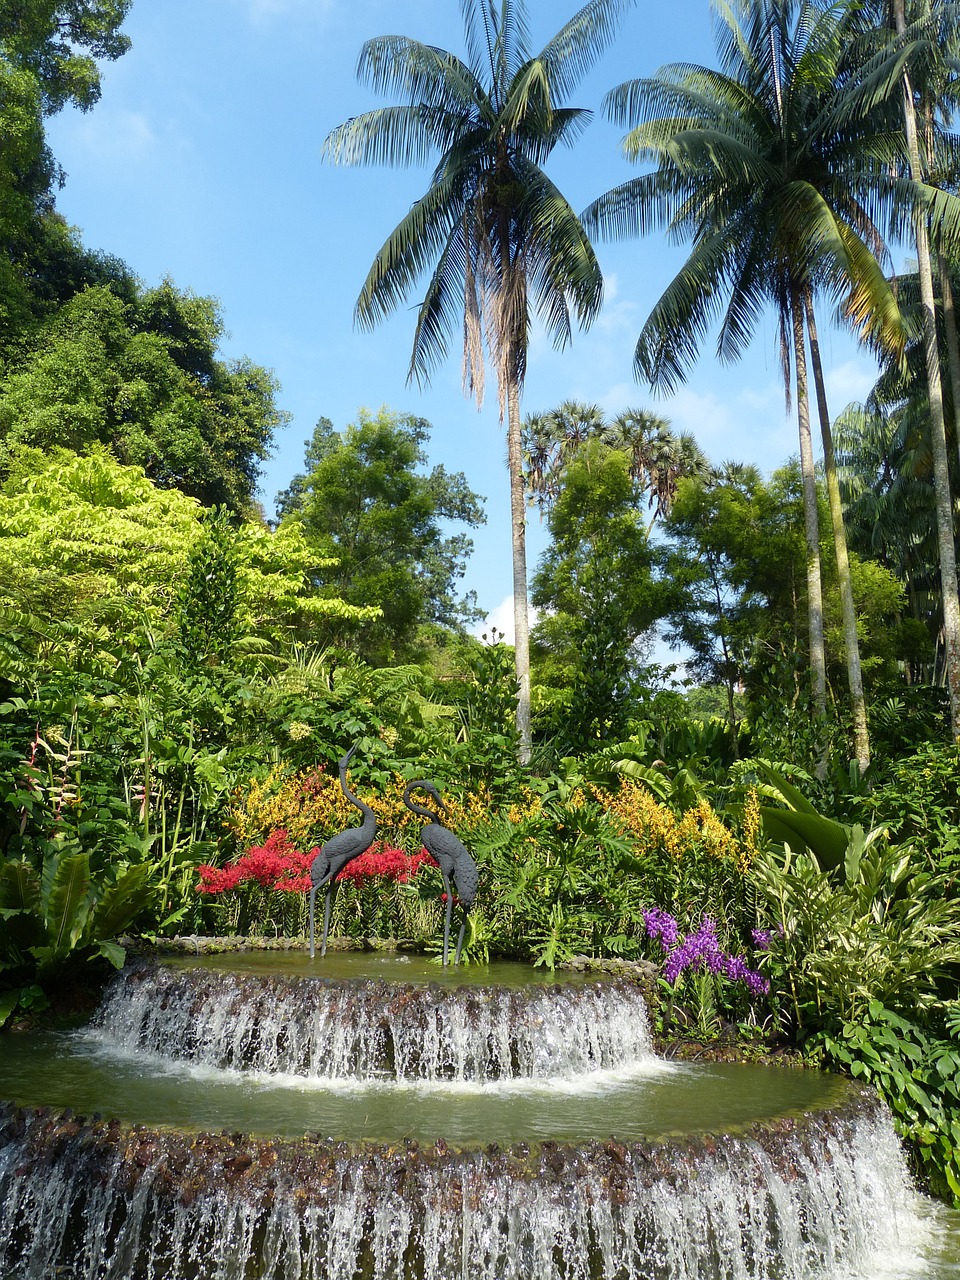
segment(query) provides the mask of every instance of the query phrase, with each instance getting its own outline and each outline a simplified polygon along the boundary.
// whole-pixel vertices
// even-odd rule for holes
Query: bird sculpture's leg
[[[446,876],[442,875],[446,896],[446,901],[444,923],[443,948],[442,964],[445,968],[448,964],[450,927],[452,915],[453,896],[450,882]]]
[[[459,966],[461,955],[465,934],[465,930],[467,921],[467,915],[466,910],[464,910],[457,943],[454,962],[454,967]]]
[[[315,908],[315,902],[318,886],[314,885],[311,889],[309,903],[309,951],[310,959],[313,960],[315,952],[314,943],[315,932],[314,930]]]
[[[324,921],[321,948],[321,957],[325,956],[329,927],[331,908],[332,883],[328,883],[326,888],[324,910]]]

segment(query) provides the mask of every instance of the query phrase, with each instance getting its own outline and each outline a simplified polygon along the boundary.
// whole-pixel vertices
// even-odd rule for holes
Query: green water
[[[471,1145],[548,1139],[573,1142],[615,1136],[627,1140],[701,1132],[728,1132],[759,1120],[827,1105],[842,1095],[843,1083],[819,1073],[758,1066],[647,1064],[642,1073],[604,1072],[575,1081],[505,1082],[482,1085],[368,1083],[360,1084],[215,1071],[139,1055],[120,1056],[102,1049],[79,1033],[5,1036],[0,1055],[0,1098],[24,1105],[70,1106],[76,1113],[114,1117],[129,1123],[293,1137],[309,1132],[332,1137],[394,1141],[406,1138]]]
[[[342,981],[351,979],[420,985],[435,983],[447,988],[478,986],[494,986],[514,989],[537,985],[576,984],[602,975],[562,971],[553,973],[527,964],[498,961],[487,965],[443,966],[427,957],[397,953],[335,951],[311,961],[308,951],[235,951],[206,955],[186,955],[164,960],[174,966],[263,976],[310,977]]]

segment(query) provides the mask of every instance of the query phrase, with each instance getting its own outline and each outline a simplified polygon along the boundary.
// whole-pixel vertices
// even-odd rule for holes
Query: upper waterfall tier
[[[474,986],[451,989],[367,981],[331,983],[321,978],[298,979],[241,976],[217,971],[159,966],[127,971],[113,984],[89,1034],[105,1047],[222,1069],[332,1080],[461,1081],[575,1079],[591,1073],[633,1067],[654,1057],[645,1003],[639,989],[625,981],[512,988]]]

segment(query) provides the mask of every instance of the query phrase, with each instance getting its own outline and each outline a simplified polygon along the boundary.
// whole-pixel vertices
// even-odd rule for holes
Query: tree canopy
[[[272,374],[248,360],[222,361],[215,352],[224,327],[216,302],[178,289],[168,279],[155,289],[138,289],[129,303],[107,285],[85,287],[50,317],[30,348],[0,384],[0,468],[8,468],[18,448],[87,450],[96,443],[109,447],[121,463],[140,466],[159,487],[177,487],[207,505],[224,504],[237,513],[253,511],[260,462],[268,455],[272,434],[288,417],[275,406],[277,384]]]
[[[321,419],[307,445],[307,470],[280,496],[281,530],[295,522],[309,542],[330,562],[316,578],[321,597],[332,596],[356,605],[380,607],[380,619],[359,629],[344,621],[323,628],[324,636],[376,662],[406,661],[422,653],[429,628],[458,628],[481,616],[472,593],[459,598],[456,587],[473,544],[464,532],[445,533],[448,522],[474,527],[485,521],[480,498],[470,489],[462,472],[450,473],[442,465],[426,470],[430,424],[423,419],[382,409],[376,416],[362,409],[356,422],[338,434],[328,419]]]
[[[65,627],[94,643],[97,636],[140,645],[170,624],[193,547],[203,535],[202,506],[178,490],[159,490],[140,468],[121,465],[100,446],[84,457],[65,454],[44,464],[36,456],[30,476],[17,475],[0,496],[0,610],[16,615],[39,647],[52,642]],[[319,620],[335,615],[356,618],[370,617],[376,610],[357,610],[331,595],[320,599],[310,590],[311,574],[324,566],[295,523],[271,533],[263,524],[245,523],[233,529],[239,592],[238,613],[242,630],[279,645],[309,633]]]

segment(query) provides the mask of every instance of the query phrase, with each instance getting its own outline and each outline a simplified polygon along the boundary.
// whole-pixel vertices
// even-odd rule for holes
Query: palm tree
[[[938,342],[928,210],[918,200],[913,208],[913,227],[917,254],[927,386],[934,487],[936,505],[947,678],[950,695],[952,736],[960,739],[960,594],[958,588],[953,511]],[[883,5],[883,16],[898,38],[898,62],[909,37],[919,51],[938,49],[946,41],[928,2],[920,5],[917,24],[908,33],[905,0],[891,0]],[[908,174],[915,185],[927,183],[930,156],[923,157],[917,121],[917,106],[910,65],[906,61],[899,73]],[[955,17],[951,22],[953,41],[955,47]]]
[[[616,416],[607,429],[604,439],[609,446],[626,450],[631,457],[631,473],[635,481],[643,487],[651,513],[648,534],[657,520],[664,520],[669,516],[679,481],[686,477],[706,478],[711,472],[709,461],[691,433],[676,434],[664,418],[644,410],[627,409]]]
[[[614,121],[630,129],[622,144],[629,158],[654,160],[658,168],[601,196],[584,215],[585,224],[619,238],[663,227],[674,237],[692,239],[692,252],[644,324],[636,349],[636,371],[654,386],[668,391],[680,381],[716,316],[721,320],[717,348],[720,360],[738,359],[750,342],[764,309],[772,303],[779,323],[781,359],[788,399],[791,367],[795,376],[808,564],[808,618],[813,702],[818,717],[825,714],[826,680],[816,487],[807,382],[805,329],[815,294],[827,294],[860,326],[889,344],[902,341],[896,299],[877,258],[884,246],[876,224],[883,205],[876,173],[889,160],[890,144],[862,115],[840,123],[836,83],[841,68],[848,6],[842,2],[824,11],[811,0],[733,0],[716,8],[721,71],[683,64],[662,68],[655,78],[625,83],[608,95],[607,108]],[[866,768],[869,750],[851,583],[846,569],[845,538],[840,510],[831,504],[845,615],[845,643],[853,706],[856,756]],[[819,403],[825,404],[819,360],[814,360]],[[820,420],[829,460],[829,417]]]
[[[528,415],[523,424],[522,435],[525,476],[530,499],[543,510],[555,501],[559,491],[560,476],[571,458],[588,439],[600,439],[607,425],[600,406],[574,401],[564,401],[554,409],[543,413]]]
[[[529,648],[520,404],[532,318],[535,313],[559,348],[570,341],[573,318],[583,328],[598,314],[602,298],[601,270],[580,220],[542,167],[557,144],[571,144],[581,135],[591,113],[562,104],[615,35],[631,0],[591,0],[536,54],[531,49],[524,0],[461,0],[468,59],[402,36],[386,36],[367,41],[360,54],[357,76],[375,89],[398,94],[400,104],[365,113],[338,126],[325,141],[325,154],[336,163],[416,164],[439,152],[428,189],[398,224],[374,259],[355,308],[359,324],[371,328],[399,306],[428,272],[426,291],[418,306],[409,376],[423,384],[447,353],[450,336],[462,333],[465,388],[483,400],[484,344],[496,374],[501,422],[506,415],[510,477],[520,757],[528,761],[531,746]]]
[[[609,449],[621,451],[628,455],[631,476],[652,512],[647,532],[651,531],[655,521],[668,517],[679,479],[691,476],[704,478],[712,471],[708,460],[691,433],[674,433],[666,419],[649,411],[631,408],[622,411],[608,422],[598,406],[566,400],[554,410],[527,416],[523,426],[524,456],[527,486],[531,500],[546,510],[555,501],[564,469],[588,441],[595,441]]]

